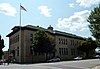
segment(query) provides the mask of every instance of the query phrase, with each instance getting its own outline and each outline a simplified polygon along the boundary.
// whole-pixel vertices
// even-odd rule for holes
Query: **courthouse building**
[[[56,48],[55,56],[59,56],[59,57],[64,60],[71,59],[72,59],[80,54],[79,53],[77,50],[77,48],[81,42],[82,41],[86,40],[82,37],[72,34],[60,31],[54,30],[53,31],[53,27],[49,26],[47,29],[37,26],[27,25],[25,26],[16,26],[12,28],[12,32],[11,32],[6,36],[9,37],[9,54],[13,53],[13,57],[15,57],[16,61],[16,62],[23,63],[39,62],[47,60],[46,59],[45,54],[37,53],[33,52],[33,54],[31,54],[31,51],[30,51],[32,43],[31,39],[32,37],[34,41],[34,36],[35,32],[39,29],[42,29],[49,33],[49,35],[51,35],[54,40],[55,44],[55,50]],[[20,42],[20,37],[19,37],[21,34],[21,40]]]

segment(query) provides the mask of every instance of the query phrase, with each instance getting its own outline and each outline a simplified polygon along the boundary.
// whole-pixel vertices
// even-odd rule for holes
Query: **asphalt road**
[[[84,60],[70,61],[66,61],[51,63],[45,63],[31,64],[21,64],[23,65],[19,64],[15,64],[5,65],[0,65],[0,69],[90,69],[95,66],[99,64],[100,64],[100,60],[98,59],[93,59],[89,60]]]

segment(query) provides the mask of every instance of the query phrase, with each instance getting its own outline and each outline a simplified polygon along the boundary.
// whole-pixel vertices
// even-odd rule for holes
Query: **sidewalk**
[[[100,69],[100,65],[98,65],[92,68],[93,69]]]

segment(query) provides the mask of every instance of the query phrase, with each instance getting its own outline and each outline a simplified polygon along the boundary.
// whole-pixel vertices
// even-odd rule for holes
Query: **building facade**
[[[52,29],[54,28],[50,26],[46,29],[38,26],[27,25],[22,27],[18,26],[14,26],[16,27],[12,28],[12,32],[11,32],[6,36],[9,37],[9,54],[12,53],[16,60],[16,62],[21,63],[26,63],[39,62],[44,61],[46,60],[45,53],[44,54],[42,53],[35,53],[34,50],[32,55],[31,51],[32,41],[34,40],[34,36],[35,32],[39,29],[42,29],[49,33],[54,40],[55,44],[55,50],[56,48],[55,56],[59,56],[59,57],[64,60],[71,59],[72,59],[80,54],[78,53],[77,48],[81,42],[82,41],[86,40],[85,39],[79,36],[78,36],[68,33],[55,30]]]

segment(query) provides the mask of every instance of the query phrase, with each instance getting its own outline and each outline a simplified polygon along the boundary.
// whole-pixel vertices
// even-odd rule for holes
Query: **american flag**
[[[24,7],[20,5],[20,9],[26,11],[27,11]]]

